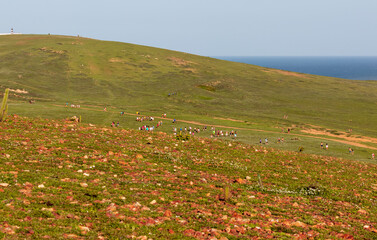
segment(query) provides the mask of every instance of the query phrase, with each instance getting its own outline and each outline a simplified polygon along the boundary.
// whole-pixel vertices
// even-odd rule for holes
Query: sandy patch
[[[334,134],[326,130],[308,129],[304,129],[300,131],[302,132],[314,135],[321,135],[344,139],[344,140],[349,141],[354,143],[357,142],[372,143],[377,144],[377,138],[368,137],[356,135],[351,136],[347,136],[348,134],[344,132],[336,132],[339,134]]]
[[[239,120],[228,118],[214,117],[214,119],[224,120],[236,122],[242,122],[242,123],[245,121]]]
[[[111,58],[110,57],[109,62],[114,63],[122,63],[125,61],[123,59],[117,58]]]
[[[40,48],[41,51],[50,53],[63,54],[64,54],[64,51],[60,50],[55,50],[45,47]]]
[[[189,61],[184,60],[184,59],[173,57],[169,57],[168,60],[172,61],[175,65],[180,66],[187,66],[191,64],[196,64],[196,63]]]
[[[188,71],[193,73],[197,73],[197,70],[193,68],[186,68],[183,70]]]
[[[9,89],[10,92],[13,92],[21,94],[28,94],[28,91],[19,89]]]
[[[294,72],[287,71],[275,69],[272,69],[268,70],[261,70],[267,73],[273,72],[274,73],[278,73],[284,75],[297,77],[304,78],[308,78],[308,76],[306,76],[306,75]]]

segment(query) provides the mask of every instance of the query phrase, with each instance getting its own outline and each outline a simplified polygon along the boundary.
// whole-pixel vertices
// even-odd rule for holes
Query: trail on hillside
[[[375,139],[368,137],[361,136],[361,138],[355,138],[357,137],[350,138],[345,136],[341,136],[327,133],[322,135],[328,135],[334,138],[328,138],[321,136],[317,136],[301,134],[293,133],[283,133],[281,134],[292,136],[296,136],[305,137],[323,140],[333,141],[353,146],[358,147],[365,148],[373,150],[377,150],[377,148],[360,143],[355,141],[356,139],[360,141],[365,142],[377,143],[377,139]],[[271,133],[277,134],[279,132],[273,131],[265,130],[249,128],[235,127],[225,126],[223,125],[207,124],[195,121],[192,121],[180,119],[176,122],[182,122],[202,126],[210,126],[218,128],[241,130],[260,132]],[[151,116],[156,119],[173,121],[174,119],[163,117]],[[81,107],[81,109],[103,112],[105,110],[89,108]],[[214,117],[214,119],[217,119],[233,121],[237,121],[244,122],[236,119],[230,119]],[[132,116],[141,116],[138,114],[128,113],[124,112],[125,115]],[[309,134],[317,134],[313,131],[302,130]],[[53,106],[66,107],[62,105],[52,104]],[[115,113],[115,111],[108,110],[105,112]],[[338,139],[342,137],[344,139]],[[369,141],[365,139],[371,139]]]

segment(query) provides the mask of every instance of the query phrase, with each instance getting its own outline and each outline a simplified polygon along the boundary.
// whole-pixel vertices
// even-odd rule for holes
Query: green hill
[[[233,127],[261,129],[279,133],[281,128],[293,128],[297,134],[301,128],[308,128],[332,134],[331,138],[335,138],[352,128],[352,134],[373,137],[377,136],[376,104],[377,100],[377,83],[373,81],[354,81],[296,73],[225,61],[178,52],[124,43],[94,40],[79,37],[38,35],[12,35],[0,37],[0,83],[2,90],[6,87],[28,91],[26,93],[12,92],[10,112],[28,116],[37,116],[53,118],[64,118],[75,113],[82,115],[84,121],[108,125],[114,118],[114,114],[106,115],[82,110],[81,112],[65,110],[55,105],[63,106],[67,103],[79,104],[83,107],[99,110],[106,107],[114,113],[122,111],[134,113],[138,111],[146,114],[159,116],[165,112],[172,118],[193,120],[210,125],[218,124]],[[252,135],[240,134],[245,142],[252,142],[262,136],[256,134]],[[376,149],[377,140],[360,142]],[[36,100],[37,104],[31,105],[26,102],[30,99]],[[369,156],[371,152],[365,152],[364,157]],[[223,120],[230,118],[238,121]],[[289,119],[282,119],[285,114]],[[317,144],[319,140],[308,145]]]
[[[377,187],[376,183],[377,165],[293,152],[275,150],[233,142],[213,140],[206,138],[193,138],[188,141],[177,141],[172,135],[104,127],[60,121],[10,116],[0,127],[0,238],[11,239],[229,239],[375,239],[377,229]]]

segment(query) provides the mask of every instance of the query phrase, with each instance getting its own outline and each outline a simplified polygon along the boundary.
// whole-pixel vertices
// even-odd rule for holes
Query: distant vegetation
[[[369,161],[372,151],[377,148],[377,140],[357,142],[371,147],[369,149],[355,144],[355,156],[347,156],[349,143],[355,142],[358,136],[377,137],[376,103],[377,99],[377,83],[373,81],[354,81],[296,73],[225,61],[178,52],[124,43],[93,40],[79,37],[39,35],[0,36],[0,91],[10,87],[9,112],[31,117],[36,116],[59,119],[82,115],[83,122],[109,125],[114,120],[120,120],[122,127],[137,128],[137,124],[130,119],[125,121],[117,116],[120,111],[131,113],[140,112],[146,115],[160,116],[164,112],[171,118],[193,120],[204,124],[240,127],[238,140],[250,143],[258,143],[259,138],[271,138],[270,146],[297,151],[299,146],[303,146],[308,153],[318,153],[319,139],[301,137],[288,143],[298,136],[286,137],[286,144],[275,144],[282,131],[290,128],[293,134],[313,135],[313,131],[301,132],[306,129],[324,130],[321,134],[317,131],[314,135],[322,137],[322,141],[331,142],[331,151],[324,154]],[[330,141],[340,135],[353,137],[342,143]],[[64,109],[65,103],[81,105],[81,109]],[[165,124],[161,131],[171,132],[172,124]],[[332,137],[327,136],[326,130],[333,131]],[[101,112],[106,106],[109,111],[105,114]],[[251,131],[251,129],[262,130],[266,132]],[[230,121],[226,119],[234,119],[238,121]]]

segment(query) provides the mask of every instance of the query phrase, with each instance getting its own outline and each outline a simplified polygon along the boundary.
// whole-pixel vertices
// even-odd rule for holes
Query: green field
[[[77,115],[82,116],[83,122],[109,126],[112,121],[121,121],[124,128],[137,128],[141,125],[133,118],[123,119],[118,115],[122,111],[133,114],[139,112],[144,115],[158,116],[166,112],[169,119],[193,121],[207,125],[219,125],[239,129],[238,139],[251,144],[267,137],[270,141],[269,146],[295,151],[302,146],[307,153],[322,154],[366,161],[371,161],[370,157],[377,147],[377,139],[362,140],[366,137],[377,137],[377,119],[376,115],[377,85],[376,81],[355,81],[282,71],[244,64],[225,61],[173,51],[124,43],[103,41],[68,36],[32,35],[0,36],[0,89],[2,93],[6,87],[27,92],[11,92],[9,112],[23,116],[61,119]],[[292,129],[291,135],[285,136],[286,139],[299,139],[280,144],[273,144],[281,135],[282,127],[286,133],[288,127]],[[314,135],[301,132],[304,129],[322,130],[322,134],[315,134],[323,139],[294,135]],[[318,148],[321,141],[330,143],[330,151],[325,152]],[[161,131],[171,132],[173,125],[167,120]],[[81,105],[80,109],[64,109],[65,103]],[[352,147],[355,151],[354,155],[348,154],[348,147]],[[31,99],[36,101],[34,105],[27,102]],[[189,124],[180,122],[179,128]],[[336,142],[338,138],[346,143]],[[238,120],[231,122],[228,118]],[[326,137],[325,133],[333,133]],[[106,106],[108,111],[102,111]]]

